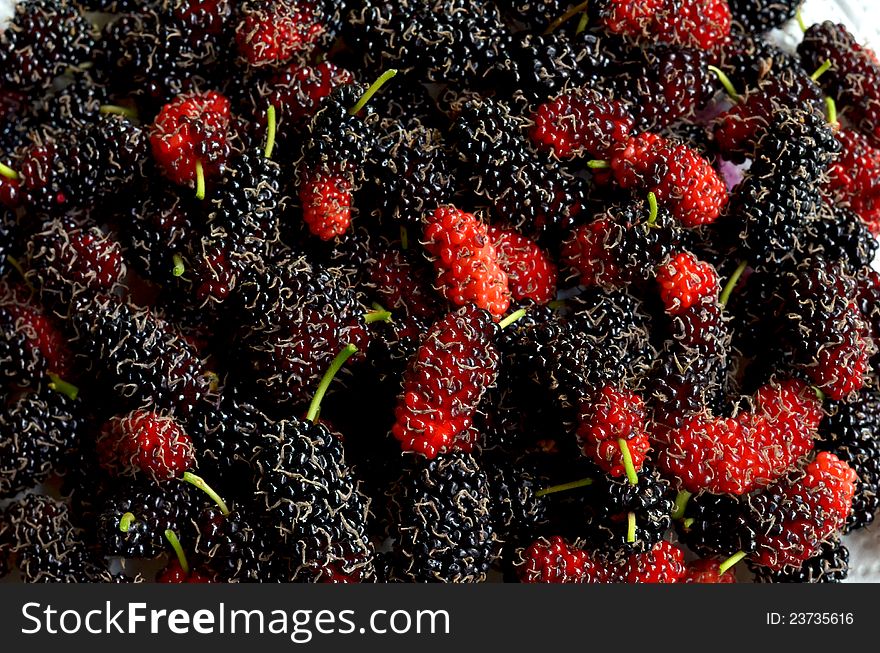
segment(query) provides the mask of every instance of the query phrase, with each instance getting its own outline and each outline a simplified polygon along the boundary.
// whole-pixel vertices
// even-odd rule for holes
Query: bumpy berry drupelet
[[[499,256],[488,234],[488,227],[476,216],[451,206],[445,206],[437,209],[425,219],[424,228],[425,249],[433,257],[439,287],[444,296],[455,306],[462,306],[471,303],[487,311],[497,319],[506,314],[510,301],[510,291],[508,277],[499,264]]]
[[[403,379],[403,390],[395,410],[396,421],[391,431],[406,451],[415,451],[432,458],[442,453],[457,449],[470,450],[477,435],[471,422],[483,393],[493,384],[497,373],[498,353],[493,343],[495,328],[488,313],[472,305],[468,305],[436,321],[416,353],[409,363]]]
[[[97,448],[103,467],[115,476],[141,476],[157,482],[165,481],[178,477],[193,466],[195,460],[192,442],[181,426],[173,417],[143,410],[138,410],[126,415],[113,418],[104,427],[97,441]]]
[[[296,1],[280,3],[263,0],[247,0],[238,7],[238,13],[235,39],[239,54],[248,66],[258,67],[275,66],[285,63],[294,57],[307,55],[323,32],[323,26],[320,22],[320,15],[312,2]]]
[[[592,559],[586,551],[573,547],[561,537],[555,536],[550,538],[536,540],[523,552],[521,565],[518,569],[519,580],[524,583],[598,583],[607,582],[608,573],[604,564]]]
[[[687,572],[684,560],[684,554],[683,550],[668,542],[662,540],[649,551],[630,555],[618,571],[622,583],[674,583],[683,582]]]
[[[783,571],[799,567],[806,561],[820,553],[822,543],[843,527],[851,511],[857,477],[855,471],[831,453],[821,452],[802,470],[798,470],[776,484],[749,498],[750,517],[757,527],[756,551],[749,557],[752,562],[773,571]]]
[[[696,256],[688,252],[683,252],[674,255],[658,269],[656,279],[660,290],[660,294],[667,311],[671,314],[681,314],[696,304],[716,297],[720,289],[719,277],[716,270],[711,264],[698,260]]]
[[[483,581],[496,553],[496,538],[491,521],[491,495],[488,478],[472,455],[464,452],[452,452],[429,461],[415,458],[395,488],[392,498],[396,518],[392,522],[395,541],[395,573],[409,581],[462,583]],[[441,521],[437,515],[445,515]]]
[[[628,476],[641,469],[650,448],[650,442],[647,434],[646,413],[643,400],[636,394],[606,385],[594,398],[581,402],[580,421],[577,433],[580,446],[584,454],[612,477]]]

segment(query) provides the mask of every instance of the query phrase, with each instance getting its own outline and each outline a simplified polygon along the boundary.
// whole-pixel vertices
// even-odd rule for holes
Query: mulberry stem
[[[176,534],[170,529],[166,529],[164,533],[165,537],[174,551],[179,562],[181,568],[185,574],[189,574],[190,568],[184,551]]]
[[[824,392],[819,388],[815,386],[811,386],[817,398],[820,402],[824,402],[826,398],[826,396]]]
[[[17,171],[2,163],[0,163],[0,176],[13,181],[17,181],[21,178]]]
[[[814,82],[816,81],[826,72],[832,67],[832,63],[830,60],[826,60],[810,77]]]
[[[684,515],[688,502],[692,495],[692,493],[686,490],[680,490],[675,499],[675,506],[672,515],[672,519],[681,519]]]
[[[629,512],[627,516],[627,526],[626,543],[634,543],[636,534],[636,516],[634,512]]]
[[[323,376],[320,382],[316,392],[311,401],[306,415],[306,419],[313,422],[317,421],[319,411],[321,402],[329,386],[333,379],[344,364],[358,349],[352,344],[347,344],[336,356]]]
[[[400,228],[400,233],[401,249],[406,251],[409,247],[408,229],[403,224]]]
[[[736,268],[724,287],[719,298],[719,302],[722,306],[726,306],[733,291],[747,266],[747,261],[742,261]]]
[[[606,169],[610,168],[610,162],[601,160],[591,160],[587,162],[587,166],[591,169]]]
[[[389,322],[393,314],[390,311],[382,309],[375,309],[377,310],[368,311],[365,315],[365,323],[370,324],[376,322]]]
[[[740,561],[748,555],[743,551],[739,551],[728,558],[719,565],[718,572],[720,576],[730,569]]]
[[[796,9],[795,16],[796,20],[799,27],[804,34],[808,29],[802,15],[800,4]]]
[[[652,226],[655,225],[658,213],[658,205],[656,196],[654,192],[649,192],[647,198],[648,196],[649,210],[649,218],[647,222],[648,226]]]
[[[50,379],[49,388],[58,392],[64,394],[72,400],[76,399],[79,393],[78,387],[66,381],[65,381],[56,374],[50,372],[47,374]]]
[[[587,0],[573,7],[572,7],[561,16],[554,20],[546,29],[543,34],[546,35],[550,34],[560,27],[563,24],[576,15],[586,11],[591,0]]]
[[[627,442],[624,438],[619,438],[618,441],[622,456],[627,478],[632,485],[637,485],[639,480]]]
[[[385,83],[396,75],[398,71],[395,69],[390,69],[377,78],[359,99],[355,105],[347,112],[351,115],[355,115],[360,112],[369,101],[379,90]]]
[[[728,76],[719,68],[710,64],[707,69],[714,73],[730,99],[737,103],[741,102],[741,98]]]
[[[204,479],[199,476],[187,471],[182,476],[182,480],[198,488],[210,497],[216,504],[224,516],[228,515],[230,511],[227,505],[219,495]]]
[[[138,119],[139,115],[136,109],[126,107],[118,105],[107,104],[99,106],[99,113],[107,115],[120,115],[133,120]]]
[[[838,125],[838,116],[837,111],[836,104],[835,100],[831,97],[826,97],[825,99],[827,118],[829,123],[833,126]]]
[[[134,514],[130,512],[125,512],[122,516],[119,521],[119,529],[121,532],[126,533],[130,530],[131,525],[137,520]]]
[[[575,32],[576,35],[578,35],[585,31],[589,23],[589,15],[587,12],[583,12]]]
[[[590,478],[585,478],[579,480],[544,488],[536,492],[536,496],[540,497],[559,492],[562,492],[592,485],[594,479]]]
[[[500,329],[504,329],[511,325],[523,317],[526,313],[526,309],[522,308],[512,313],[499,322],[498,325]]]
[[[267,110],[267,128],[266,143],[264,151],[264,157],[267,159],[271,159],[272,153],[274,148],[276,136],[276,110],[274,105],[270,105]]]
[[[696,521],[694,517],[690,517],[688,518],[687,518],[682,522],[685,529],[690,529],[690,528],[694,523]]]
[[[197,160],[195,164],[196,184],[196,198],[202,201],[205,197],[205,183],[204,170],[201,162]]]
[[[177,277],[181,277],[185,272],[185,264],[182,257],[178,254],[174,254],[172,258],[173,264],[172,272],[173,276]]]

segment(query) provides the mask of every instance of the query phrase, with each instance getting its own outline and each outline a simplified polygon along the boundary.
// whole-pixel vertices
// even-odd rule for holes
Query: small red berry
[[[97,446],[102,466],[112,473],[119,475],[142,474],[158,482],[178,477],[193,466],[195,459],[193,446],[189,437],[173,418],[145,410],[137,410],[127,415],[114,418],[107,423],[98,439]]]

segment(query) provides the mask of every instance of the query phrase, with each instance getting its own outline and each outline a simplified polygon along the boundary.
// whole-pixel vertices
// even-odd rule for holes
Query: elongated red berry
[[[800,567],[804,561],[818,553],[822,543],[843,526],[851,511],[857,476],[855,471],[830,452],[820,452],[810,464],[750,499],[749,506],[752,519],[759,530],[756,540],[757,547],[750,560],[774,571]]]
[[[348,176],[329,172],[305,171],[299,189],[299,197],[303,212],[303,219],[312,234],[324,240],[329,240],[346,232],[351,222],[352,189]]]
[[[641,469],[651,445],[647,434],[645,405],[641,398],[636,394],[608,386],[605,386],[598,394],[596,398],[582,402],[577,433],[582,452],[613,478],[623,476],[626,472],[622,447],[620,440],[625,442],[635,470]]]
[[[681,313],[700,301],[717,297],[719,290],[719,278],[715,269],[711,264],[701,261],[689,252],[682,252],[675,255],[658,270],[656,278],[664,304],[668,312],[674,314]]]
[[[609,156],[613,145],[627,141],[633,130],[635,120],[628,108],[621,102],[604,96],[596,90],[584,88],[566,92],[538,107],[533,117],[534,124],[530,132],[531,140],[538,148],[551,151],[561,159],[587,155],[596,159],[603,159]]]
[[[674,142],[654,133],[644,133],[633,137],[615,149],[610,160],[611,170],[615,179],[623,188],[640,190],[645,193],[654,192],[660,204],[667,207],[685,227],[694,227],[712,223],[717,219],[728,200],[728,194],[724,182],[709,162],[694,150],[683,144]]]
[[[487,225],[474,215],[450,206],[437,208],[425,221],[424,231],[425,247],[434,260],[439,290],[455,307],[471,303],[486,310],[496,318],[503,316],[509,307],[511,293],[507,276],[499,265],[498,254],[489,237]]]
[[[655,545],[652,550],[645,553],[629,555],[620,572],[622,582],[631,584],[636,583],[675,583],[680,582],[684,579],[686,572],[683,550],[666,541],[661,541]]]
[[[837,138],[842,146],[841,154],[831,165],[828,171],[829,181],[828,186],[837,202],[847,206],[858,215],[875,236],[880,234],[880,147],[875,147],[869,139],[858,131],[845,128],[837,132]]]
[[[540,539],[533,542],[523,554],[523,562],[518,571],[521,583],[600,583],[607,582],[607,573],[604,564],[591,558],[587,552],[572,546],[559,536],[555,536],[548,539]]]
[[[545,304],[555,298],[557,287],[557,268],[547,253],[536,243],[512,230],[491,226],[488,232],[489,238],[495,248],[499,266],[507,276],[512,299],[517,300],[531,299],[538,304]]]
[[[196,183],[197,178],[197,164],[201,166],[205,179],[218,174],[230,151],[227,141],[230,116],[230,104],[228,99],[213,90],[205,93],[194,93],[180,96],[162,108],[151,129],[150,142],[154,158],[169,179],[183,185]]]
[[[115,475],[143,475],[157,482],[178,477],[193,466],[195,459],[191,440],[177,421],[172,417],[145,410],[137,410],[124,416],[113,418],[103,427],[97,446],[102,466]]]
[[[235,39],[239,54],[249,65],[258,67],[282,64],[297,54],[308,52],[324,30],[313,3],[299,0],[287,0],[283,2],[276,2],[265,0],[248,0],[242,2],[239,10],[240,21],[236,28]]]
[[[472,419],[483,394],[496,378],[499,355],[492,341],[495,330],[489,313],[470,304],[440,319],[434,324],[409,364],[403,380],[403,391],[398,400],[392,433],[401,443],[404,450],[420,452],[430,458],[452,450],[470,450],[477,435],[472,425]]]

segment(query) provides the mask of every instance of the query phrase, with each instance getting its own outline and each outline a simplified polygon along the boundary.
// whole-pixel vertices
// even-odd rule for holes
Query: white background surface
[[[827,20],[844,23],[861,42],[875,48],[880,47],[880,3],[875,0],[806,0],[801,12],[807,24]],[[851,552],[851,570],[849,582],[880,582],[880,522],[846,538],[846,543]],[[800,40],[801,32],[793,20],[783,31],[774,32],[772,38],[792,50]],[[0,25],[11,15],[14,4],[11,0],[0,0]]]

